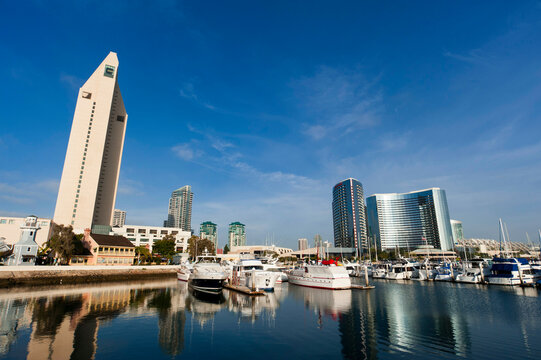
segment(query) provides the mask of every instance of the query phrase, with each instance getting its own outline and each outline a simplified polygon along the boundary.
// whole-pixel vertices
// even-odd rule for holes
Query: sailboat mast
[[[504,234],[502,221],[500,217],[499,220],[499,234],[500,252],[500,257],[502,257],[502,235]]]

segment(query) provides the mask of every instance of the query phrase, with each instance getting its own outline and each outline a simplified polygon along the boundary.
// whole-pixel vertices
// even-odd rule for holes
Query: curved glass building
[[[378,249],[385,250],[400,248],[408,248],[413,249],[422,245],[432,245],[436,248],[444,250],[453,250],[453,239],[448,208],[445,191],[439,188],[432,188],[423,190],[400,194],[395,193],[389,194],[376,194],[367,198],[367,209],[368,231],[370,235],[370,241],[375,241]]]
[[[333,199],[332,203],[334,235],[335,247],[342,247],[357,248],[361,254],[363,249],[367,244],[367,240],[365,210],[363,190],[362,184],[357,179],[349,178],[335,185],[333,189]]]

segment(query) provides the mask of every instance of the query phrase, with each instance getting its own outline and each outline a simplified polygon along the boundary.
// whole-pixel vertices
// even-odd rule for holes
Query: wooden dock
[[[257,296],[264,295],[265,292],[262,290],[252,290],[246,286],[238,285],[224,284],[224,287],[228,289],[243,293],[244,294],[252,296]]]
[[[376,288],[374,287],[376,286],[370,285],[366,285],[368,286],[363,285],[353,284],[351,285],[351,289],[368,290]]]

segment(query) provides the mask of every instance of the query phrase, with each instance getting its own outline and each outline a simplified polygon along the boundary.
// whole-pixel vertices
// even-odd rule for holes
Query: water
[[[185,283],[168,280],[131,283],[0,290],[0,359],[62,359],[163,358],[276,359],[333,358],[360,359],[413,358],[421,359],[444,358],[541,358],[541,298],[537,289],[493,287],[445,283],[375,281],[376,290],[335,291],[312,289],[285,284],[263,297],[252,298],[226,290],[223,297],[213,301],[191,294]]]

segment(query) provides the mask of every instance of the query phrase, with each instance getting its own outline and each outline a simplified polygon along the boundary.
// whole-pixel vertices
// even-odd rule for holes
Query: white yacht
[[[193,270],[193,265],[188,262],[187,262],[183,264],[182,264],[180,268],[177,271],[177,279],[181,281],[188,282],[191,274]]]
[[[351,289],[351,281],[346,268],[342,266],[337,266],[332,264],[330,265],[306,265],[299,269],[291,270],[288,275],[289,283],[297,285],[318,288],[337,290],[340,289]]]
[[[215,256],[205,254],[205,255],[197,257],[196,262],[193,266],[188,282],[189,286],[196,291],[213,294],[218,294],[222,292],[224,283],[227,277],[223,269]]]
[[[504,285],[534,285],[535,274],[527,260],[523,258],[511,258],[507,259],[503,258],[494,258],[491,270],[491,274],[487,276],[486,280],[489,284]]]
[[[263,270],[276,273],[279,275],[276,280],[276,283],[279,284],[283,282],[287,282],[288,281],[288,277],[284,270],[286,270],[283,268],[278,266],[277,263],[277,259],[261,259],[263,266]]]
[[[379,264],[372,268],[372,277],[374,278],[385,279],[390,269],[391,264]]]
[[[402,280],[411,279],[413,274],[416,270],[416,266],[418,269],[418,263],[414,263],[409,261],[404,262],[406,263],[401,263],[393,264],[390,270],[387,274],[386,279],[395,280]]]
[[[265,271],[262,262],[256,259],[240,259],[238,263],[233,264],[231,272],[229,275],[229,280],[232,285],[241,285],[256,290],[273,291],[277,280],[281,275],[277,272]]]
[[[417,267],[416,267],[411,279],[413,280],[426,281],[430,281],[434,280],[435,276],[436,276],[437,272],[434,268],[433,264],[429,263],[428,259],[421,264]]]
[[[462,271],[458,273],[455,277],[456,282],[468,283],[472,283],[476,284],[484,282],[486,277],[490,274],[490,269],[488,265],[489,264],[482,260],[473,260],[469,262],[465,261],[463,265]]]

